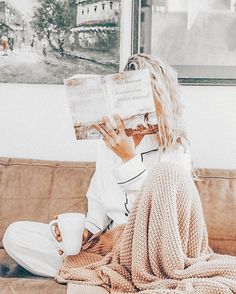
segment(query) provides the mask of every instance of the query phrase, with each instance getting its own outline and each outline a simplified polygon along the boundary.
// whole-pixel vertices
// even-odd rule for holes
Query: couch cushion
[[[216,252],[234,255],[236,255],[236,170],[210,169],[202,169],[197,171],[199,178],[196,182],[201,198],[209,235],[209,241],[210,245]]]
[[[87,206],[86,192],[92,175],[94,171],[94,163],[78,162],[64,162],[22,159],[12,159],[0,158],[0,203],[1,207],[0,222],[0,240],[7,226],[14,221],[25,220],[48,222],[57,214],[65,212],[87,212]]]
[[[66,285],[62,285],[57,283],[54,279],[43,279],[39,278],[35,279],[15,278],[1,278],[0,276],[0,282],[1,294],[24,294],[28,293],[33,294],[66,294]]]
[[[0,252],[0,294],[19,294],[23,293],[38,294],[44,293],[45,294],[66,294],[66,286],[58,283],[54,279],[50,278],[42,278],[31,274],[19,266],[17,269],[17,264],[6,254],[5,250],[1,249]],[[2,277],[8,275],[13,276],[18,276],[18,278],[14,277],[10,278]],[[4,268],[10,269],[6,272]]]

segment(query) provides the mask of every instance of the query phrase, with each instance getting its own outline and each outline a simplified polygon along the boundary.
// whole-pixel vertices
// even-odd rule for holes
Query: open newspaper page
[[[130,135],[145,134],[157,133],[157,120],[154,103],[151,84],[150,75],[148,69],[142,69],[144,70],[128,71],[117,74],[108,75],[104,77],[107,93],[109,100],[110,105],[111,113],[118,113],[121,117],[124,124],[126,133],[129,137]],[[108,117],[112,120],[111,116]]]
[[[102,119],[105,115],[109,117],[115,129],[116,126],[113,119],[113,114],[119,113],[124,123],[127,135],[142,134],[148,134],[157,132],[157,121],[152,93],[152,89],[148,70],[138,70],[119,73],[105,76],[83,75],[76,75],[64,81],[72,116],[76,137],[78,139],[99,139],[104,137],[95,129],[94,124],[98,123],[102,124]]]

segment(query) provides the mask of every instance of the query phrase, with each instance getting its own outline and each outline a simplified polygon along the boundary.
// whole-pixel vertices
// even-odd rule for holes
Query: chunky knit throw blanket
[[[236,293],[236,257],[216,254],[208,247],[208,237],[200,200],[197,190],[190,176],[183,171],[179,166],[168,163],[163,163],[154,168],[149,174],[131,213],[127,224],[113,229],[101,235],[94,244],[86,245],[90,248],[83,248],[82,252],[76,256],[67,257],[56,278],[58,282],[72,283],[68,289],[69,294],[92,293],[140,293],[144,294],[171,293],[176,294],[187,293],[218,294]],[[78,283],[78,292],[74,283]]]

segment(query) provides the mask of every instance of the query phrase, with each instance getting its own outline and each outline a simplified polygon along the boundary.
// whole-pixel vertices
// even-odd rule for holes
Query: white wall
[[[64,89],[62,85],[4,84],[0,84],[0,132],[1,136],[0,145],[0,156],[27,158],[65,160],[95,160],[96,147],[95,142],[78,142],[75,140],[72,121],[65,96]]]
[[[192,155],[195,166],[217,168],[236,168],[236,87],[210,87],[205,86],[201,87],[189,87],[182,87],[183,96],[183,100],[185,108],[185,119],[191,144]]]
[[[78,142],[75,140],[70,113],[68,107],[64,91],[63,85],[0,84],[0,132],[1,136],[0,145],[0,156],[9,157],[79,161],[77,160],[91,161],[95,161],[96,151],[96,141],[86,141]],[[183,102],[185,106],[185,117],[191,142],[191,148],[195,166],[218,168],[236,168],[236,87],[189,87],[182,87],[183,97]]]

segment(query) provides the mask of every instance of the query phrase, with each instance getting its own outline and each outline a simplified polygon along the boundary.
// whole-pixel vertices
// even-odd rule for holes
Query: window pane
[[[197,77],[196,76],[236,77],[236,71],[236,0],[147,0],[142,2],[141,15],[141,25],[140,50],[160,57],[168,63],[176,67],[183,76]]]

